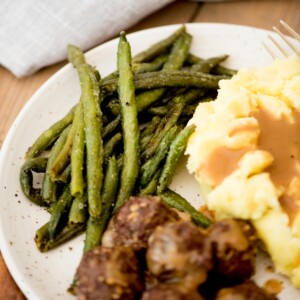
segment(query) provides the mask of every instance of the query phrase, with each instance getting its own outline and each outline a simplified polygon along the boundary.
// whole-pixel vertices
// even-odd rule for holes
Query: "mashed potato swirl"
[[[218,219],[233,217],[251,220],[265,245],[275,265],[277,271],[288,276],[296,287],[300,288],[300,61],[299,57],[290,57],[282,60],[276,60],[272,65],[262,68],[240,70],[232,79],[221,81],[217,99],[213,102],[201,103],[190,122],[196,125],[195,133],[191,136],[186,151],[189,156],[187,166],[190,173],[194,173],[199,183],[209,208],[214,211]]]

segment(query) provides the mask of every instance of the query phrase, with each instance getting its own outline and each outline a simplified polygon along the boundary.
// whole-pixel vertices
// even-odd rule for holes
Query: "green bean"
[[[236,70],[232,69],[219,65],[220,66],[217,66],[212,69],[212,73],[215,74],[219,75],[223,75],[231,77],[235,75],[237,72]]]
[[[163,54],[153,60],[153,61],[145,63],[132,63],[132,65],[133,73],[136,74],[140,73],[156,71],[160,69],[166,61],[169,55]],[[115,71],[102,79],[101,82],[105,82],[105,81],[113,79],[117,79],[118,75],[118,73],[119,72]]]
[[[191,35],[190,35],[186,33],[182,33],[178,38],[174,44],[174,45],[168,59],[164,65],[162,70],[166,71],[179,70],[183,65],[187,57],[190,47],[192,39]]]
[[[135,74],[143,73],[148,72],[156,71],[160,69],[162,69],[161,68],[167,60],[168,59],[168,55],[160,55],[154,60],[150,62],[146,63],[133,63],[132,66],[134,75]]]
[[[211,70],[211,72],[212,74],[223,75],[230,77],[231,77],[237,73],[237,71],[220,65],[215,65]],[[206,61],[205,60],[196,56],[192,54],[189,54],[187,58],[187,62],[190,64],[196,64],[202,61]],[[211,60],[213,59],[215,58],[211,58]]]
[[[39,206],[46,206],[46,207],[50,204],[42,198],[41,189],[39,188],[34,188],[33,185],[33,176],[32,172],[43,173],[45,172],[47,164],[48,159],[43,157],[35,157],[37,158],[32,158],[26,161],[25,162],[22,166],[20,172],[19,178],[21,187],[24,194],[29,200]]]
[[[176,167],[185,150],[187,143],[188,140],[191,135],[194,131],[195,127],[194,125],[190,125],[190,126],[184,128],[177,136],[172,143],[170,147],[170,150],[167,157],[166,162],[163,168],[162,173],[159,179],[158,192],[159,193],[163,192],[169,185],[175,172]]]
[[[188,53],[191,41],[191,37],[186,34],[184,35],[180,35],[174,44],[171,52],[168,59],[163,67],[163,70],[175,70],[181,68]],[[155,89],[157,90],[148,91],[140,93],[136,98],[137,109],[139,112],[150,106],[151,104],[155,102],[160,98],[161,98],[165,91],[164,89]],[[115,78],[102,83],[102,87],[106,89],[111,92],[115,90],[117,82]],[[119,113],[120,109],[117,104],[110,103],[109,107],[113,112],[115,114]]]
[[[191,41],[191,36],[187,34],[181,34],[177,39],[174,44],[171,52],[166,62],[163,67],[163,71],[168,71],[177,70],[181,68],[188,54],[189,49]],[[142,92],[136,97],[136,103],[138,112],[142,111],[148,107],[162,97],[165,92],[165,89],[154,89],[154,90]],[[108,91],[113,92],[116,88],[117,83],[116,79],[112,79],[102,83],[102,87]],[[113,114],[118,114],[120,109],[117,104],[112,103],[108,105],[113,112]],[[135,79],[134,83],[136,88],[140,88],[136,84],[136,78],[139,78],[137,73],[134,77]],[[147,74],[148,77],[151,72],[141,74]],[[148,89],[149,88],[145,86],[141,88]]]
[[[103,139],[117,128],[121,122],[121,115],[117,115],[114,119],[105,126],[104,127],[102,133],[102,137]]]
[[[163,105],[165,106],[155,107],[151,107],[146,111],[149,113],[156,116],[163,116],[167,114],[170,108],[170,106],[168,105]]]
[[[106,219],[108,220],[107,212],[109,211],[114,203],[114,201],[116,197],[118,185],[118,179],[119,171],[118,164],[116,158],[113,156],[108,159],[108,160],[106,172],[102,190],[103,210],[101,217],[102,220]]]
[[[182,33],[186,30],[184,26],[182,26],[176,31],[171,35],[163,40],[162,40],[148,48],[148,49],[140,53],[133,58],[133,62],[143,62],[148,61],[152,59],[165,51],[172,46],[172,45]]]
[[[193,207],[189,202],[180,195],[177,193],[169,189],[167,189],[161,193],[159,193],[159,195],[164,202],[171,207],[174,208],[178,209],[180,211],[190,214],[192,218],[192,221],[199,226],[206,228],[207,227],[212,224],[212,221]]]
[[[83,109],[86,141],[86,159],[87,181],[87,192],[89,215],[95,218],[100,216],[101,212],[101,195],[100,193],[102,185],[103,173],[102,175],[103,153],[103,148],[101,135],[102,127],[102,113],[98,102],[99,92],[98,86],[95,85],[95,81],[94,74],[86,64],[83,64],[77,67],[78,72],[81,84],[82,92]]]
[[[192,102],[205,94],[205,89],[191,89],[182,95],[183,101],[184,101],[186,105]],[[155,115],[159,116],[163,116],[167,114],[174,102],[170,101],[167,105],[156,107],[151,107],[146,111],[148,112]],[[193,113],[192,109],[195,108],[193,109],[197,108],[194,106],[188,107],[190,106],[185,106],[182,113],[185,114],[191,114]]]
[[[174,139],[178,131],[178,127],[174,126],[165,134],[158,147],[153,157],[146,161],[146,163],[141,167],[142,174],[140,179],[140,183],[143,187],[147,185],[154,175],[163,159],[165,158],[168,152],[170,145]]]
[[[101,218],[99,217],[93,218],[95,217],[90,216],[87,222],[86,231],[86,236],[84,246],[84,252],[86,252],[100,245],[101,241],[102,232],[101,223]]]
[[[53,180],[58,177],[61,172],[63,171],[70,161],[70,157],[73,144],[74,138],[76,134],[76,128],[78,127],[78,123],[82,120],[80,120],[81,116],[81,110],[80,105],[77,105],[75,111],[73,122],[67,138],[64,145],[61,150],[60,152],[52,163],[51,167],[48,171],[48,173],[52,179]]]
[[[87,197],[85,192],[82,196],[80,195],[75,197],[71,205],[70,211],[68,219],[68,225],[71,226],[81,223],[85,223],[87,218]]]
[[[49,171],[52,166],[53,163],[60,152],[65,143],[70,130],[70,126],[66,127],[55,143],[51,150],[48,160],[46,169],[43,180],[42,189],[42,196],[44,200],[50,204],[51,203],[56,202],[56,182],[53,181],[49,175]]]
[[[104,161],[108,161],[107,160],[112,154],[115,148],[122,140],[122,134],[120,133],[116,133],[115,135],[104,144],[104,148],[103,157]]]
[[[139,138],[139,126],[137,116],[137,110],[135,98],[135,91],[133,83],[133,76],[131,67],[131,53],[130,46],[126,39],[125,33],[122,31],[118,49],[118,69],[119,75],[118,86],[118,90],[121,106],[122,121],[123,141],[124,146],[123,157],[123,165],[121,173],[120,187],[117,199],[116,207],[119,207],[133,192],[137,178],[139,174],[140,161]]]
[[[159,117],[154,116],[147,126],[142,130],[140,138],[142,142],[143,138],[150,136],[153,133],[160,122],[161,118]]]
[[[58,177],[53,180],[56,182],[61,182],[66,184],[70,183],[71,175],[71,164],[69,164],[62,172]]]
[[[161,121],[161,122],[157,128],[151,139],[148,144],[147,148],[145,150],[142,155],[144,158],[148,158],[152,156],[155,152],[164,136],[169,130],[171,128],[175,125],[183,109],[184,105],[184,101],[182,100],[182,96],[177,96],[179,97],[175,97],[173,106]]]
[[[157,193],[157,186],[159,177],[161,173],[162,169],[158,169],[154,175],[151,180],[147,185],[147,186],[142,189],[141,190],[139,193],[141,195],[156,195]]]
[[[75,226],[65,226],[56,236],[53,241],[50,238],[48,229],[49,223],[44,224],[41,228],[37,230],[35,237],[35,242],[38,249],[42,252],[46,252],[68,241],[76,236],[77,236],[83,232],[85,228],[85,224],[79,224]]]
[[[101,192],[103,173],[102,175],[103,152],[103,148],[101,136],[102,126],[102,115],[99,104],[99,90],[97,80],[95,77],[95,73],[91,67],[85,63],[85,60],[82,52],[79,48],[70,46],[68,49],[69,51],[68,55],[70,60],[77,69],[81,85],[82,93],[83,112],[85,131],[86,142],[87,186],[88,207],[90,216],[95,217],[99,217],[101,213],[101,199],[100,190]]]
[[[229,77],[225,75],[215,75],[207,74],[200,72],[186,70],[182,71],[174,70],[176,71],[161,71],[145,73],[135,75],[134,80],[134,85],[136,89],[153,89],[167,87],[194,87],[212,89],[218,89],[218,84],[220,80],[224,79],[228,79]],[[116,81],[112,80],[102,85],[103,88],[110,91],[114,91],[116,88]],[[154,102],[151,97],[151,101],[145,101],[148,103],[144,104],[141,100],[136,102],[139,103],[139,111],[144,109]],[[147,92],[143,92],[137,97],[138,100],[139,98]]]
[[[69,186],[67,186],[55,205],[54,205],[48,227],[50,239],[54,240],[55,237],[63,220],[64,216],[68,213],[72,203],[73,198],[71,194]]]
[[[183,65],[186,58],[187,57],[191,42],[191,36],[185,33],[183,33],[178,37],[176,41],[175,41],[168,59],[164,65],[163,68],[164,71],[171,71],[180,69]],[[139,112],[143,110],[148,107],[162,97],[165,92],[165,89],[159,89],[155,90],[143,92],[138,95],[136,100],[137,104],[137,108]],[[133,83],[137,89],[136,82]],[[148,75],[149,73],[143,73]]]
[[[155,131],[161,120],[161,118],[156,116],[154,116],[151,121],[143,131],[142,131],[140,139],[140,145],[142,153],[144,151],[145,151],[147,146],[151,139],[152,135]]]
[[[102,236],[111,215],[112,210],[112,206],[114,203],[117,191],[118,181],[118,169],[117,162],[115,157],[111,157],[108,161],[108,163],[104,181],[102,192],[102,199],[103,203],[102,212],[100,218],[94,218],[90,217],[87,224],[86,236],[84,248],[84,252],[90,250],[99,245],[100,245]]]
[[[74,115],[75,107],[73,107],[67,115],[63,118],[55,123],[48,129],[42,133],[28,150],[26,154],[26,159],[28,159],[36,157],[51,145],[58,137],[65,128],[72,123]]]
[[[216,66],[228,58],[228,55],[222,55],[224,56],[215,57],[200,61],[198,63],[194,64],[191,66],[191,70],[199,72],[208,73]]]
[[[85,133],[83,113],[83,104],[81,100],[80,100],[77,106],[78,110],[79,118],[78,122],[74,123],[75,128],[74,131],[75,131],[71,153],[71,175],[72,173],[70,185],[71,193],[74,197],[82,197],[84,193],[85,185],[85,181],[83,173],[84,165],[85,141]]]
[[[71,64],[76,68],[81,65],[86,63],[85,58],[80,48],[79,48],[75,46],[70,44],[67,48],[68,59]]]
[[[160,71],[154,72],[141,74],[137,75],[134,82],[136,89],[150,89],[162,87],[193,87],[211,89],[218,89],[219,85],[219,81],[223,79],[228,79],[227,76],[216,75],[212,75],[199,72],[191,71]]]
[[[118,99],[113,99],[115,100],[111,100],[107,105],[107,107],[111,113],[115,116],[119,116],[121,111],[121,109],[120,104]]]

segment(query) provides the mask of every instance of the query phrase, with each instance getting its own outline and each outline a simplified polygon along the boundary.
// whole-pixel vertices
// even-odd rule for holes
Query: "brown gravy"
[[[264,285],[264,289],[269,293],[275,295],[279,294],[282,291],[283,287],[283,283],[280,281],[276,279],[270,279],[266,281]]]
[[[247,149],[239,149],[241,150],[230,149],[226,147],[221,147],[213,151],[205,163],[200,167],[198,171],[199,171],[208,179],[209,183],[214,186],[218,185],[238,167],[238,163],[241,158],[247,151]]]
[[[267,170],[270,174],[272,180],[276,185],[284,188],[285,192],[279,200],[283,208],[288,215],[291,223],[297,214],[300,208],[297,202],[300,202],[300,183],[299,188],[295,194],[295,188],[293,188],[293,195],[289,194],[288,189],[293,179],[300,178],[300,171],[297,165],[300,165],[300,113],[296,110],[291,113],[291,119],[284,115],[279,118],[275,118],[265,107],[252,114],[256,118],[259,124],[260,130],[260,135],[256,149],[265,150],[271,153],[274,158],[274,163]],[[244,154],[251,149],[246,148],[237,150],[220,147],[211,153],[205,164],[202,165],[199,170],[213,186],[220,184],[227,176],[237,169],[239,161]],[[250,126],[247,128],[245,127],[241,129],[251,131],[256,129]]]
[[[258,144],[258,148],[270,152],[274,158],[274,162],[267,170],[270,174],[272,180],[276,185],[284,187],[285,192],[279,199],[282,207],[288,215],[291,223],[297,214],[299,207],[296,203],[295,195],[289,195],[288,189],[293,179],[299,177],[300,173],[297,165],[300,161],[300,113],[297,111],[292,112],[292,120],[289,120],[286,116],[282,115],[280,119],[275,119],[266,109],[262,109],[253,115],[258,121],[261,131],[261,132]],[[299,199],[300,197],[300,188],[296,193]]]

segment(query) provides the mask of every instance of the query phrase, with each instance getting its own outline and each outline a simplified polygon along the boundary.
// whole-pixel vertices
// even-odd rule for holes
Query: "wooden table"
[[[153,27],[171,24],[192,22],[217,22],[239,24],[253,26],[271,30],[273,25],[278,24],[278,19],[283,19],[300,33],[300,0],[244,0],[242,1],[235,1],[211,3],[200,3],[185,1],[177,1],[171,4],[146,18],[127,31],[132,32],[148,28]],[[17,115],[24,105],[32,95],[46,80],[66,63],[65,61],[46,68],[27,78],[17,79],[8,71],[0,66],[0,146],[1,146],[10,126]],[[0,299],[25,299],[22,293],[17,286],[8,271],[0,254]]]

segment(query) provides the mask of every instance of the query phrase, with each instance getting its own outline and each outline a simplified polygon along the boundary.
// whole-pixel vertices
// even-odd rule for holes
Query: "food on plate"
[[[207,238],[207,231],[200,229],[190,221],[180,221],[178,222],[168,223],[162,226],[158,226],[154,231],[148,241],[148,248],[146,254],[147,265],[151,273],[161,280],[175,280],[179,281],[184,279],[187,285],[197,287],[206,280],[208,271],[212,270],[212,253],[210,245]]]
[[[213,211],[217,219],[232,217],[251,221],[275,265],[277,271],[288,276],[296,287],[300,287],[300,148],[300,57],[290,57],[285,59],[277,60],[267,67],[252,69],[242,69],[230,80],[221,81],[217,98],[215,102],[200,103],[190,123],[196,126],[194,133],[190,137],[186,151],[189,155],[188,164],[189,171],[194,174],[199,183],[209,209]]]
[[[78,299],[136,299],[142,292],[144,288],[142,279],[140,263],[135,253],[131,248],[122,246],[117,246],[112,248],[102,247],[97,247],[86,253],[83,257],[77,271],[77,276],[76,291]]]
[[[132,195],[148,195],[163,194],[163,198],[176,207],[193,213],[193,220],[203,226],[207,226],[212,222],[189,205],[187,201],[174,192],[170,194],[168,189],[178,162],[184,152],[187,140],[195,127],[185,127],[199,101],[213,101],[219,80],[231,77],[234,71],[220,66],[220,63],[226,59],[226,55],[208,59],[201,59],[189,53],[192,39],[184,27],[180,27],[176,32],[131,59],[131,49],[124,33],[121,34],[118,49],[117,70],[102,79],[97,69],[89,65],[80,49],[72,45],[68,46],[68,59],[77,70],[81,88],[81,96],[78,102],[65,117],[55,123],[39,136],[26,153],[26,160],[20,173],[20,181],[23,192],[33,203],[47,208],[51,215],[49,222],[38,230],[36,236],[36,244],[41,251],[47,251],[86,230],[85,251],[99,244],[103,232],[111,216],[124,201]],[[33,188],[33,172],[44,173],[42,188]],[[137,84],[143,74],[142,85]],[[190,79],[196,76],[197,80]]]
[[[174,211],[170,210],[158,197],[142,196],[137,197],[131,197],[123,204],[122,209],[118,210],[110,222],[102,240],[102,244],[106,246],[121,245],[132,247],[135,251],[147,248],[148,239],[156,227],[165,223],[178,220],[179,218],[178,214]]]
[[[149,289],[144,292],[142,296],[141,300],[153,300],[151,299],[160,300],[183,300],[187,299],[192,300],[204,300],[204,299],[199,293],[197,290],[187,291],[185,287],[177,283],[160,283]]]
[[[271,296],[260,288],[253,282],[247,283],[254,271],[254,259],[256,252],[256,237],[254,229],[249,222],[240,220],[228,219],[217,222],[206,230],[197,226],[191,221],[181,218],[172,208],[165,206],[160,198],[155,196],[131,197],[119,207],[117,212],[110,221],[107,232],[116,224],[115,219],[122,217],[122,225],[126,230],[114,230],[114,238],[109,245],[105,241],[106,232],[102,239],[102,245],[88,251],[84,254],[76,274],[75,293],[79,299],[91,300],[96,299],[185,299],[206,300],[223,299],[227,294],[247,296],[251,299],[275,300],[277,296]],[[151,216],[156,208],[154,220],[150,222],[149,228],[145,227],[145,221]],[[157,222],[158,213],[163,206],[163,222]],[[128,234],[128,228],[135,227],[135,231]],[[224,280],[228,274],[230,280]],[[134,239],[134,243],[126,241]],[[231,288],[230,292],[223,288]],[[166,219],[167,215],[173,216]],[[133,219],[134,226],[130,223]],[[137,229],[139,223],[141,229]],[[152,208],[150,202],[153,201]],[[140,234],[135,234],[136,230]]]
[[[181,26],[176,32],[132,58],[130,46],[123,31],[120,35],[117,60],[117,70],[103,78],[96,68],[88,64],[82,51],[76,46],[68,45],[68,58],[78,74],[81,93],[76,104],[61,120],[57,121],[38,137],[28,150],[20,174],[21,188],[30,201],[47,209],[49,213],[49,221],[37,230],[35,238],[36,245],[41,252],[49,251],[85,231],[84,252],[89,253],[101,244],[106,245],[109,241],[123,246],[130,247],[135,251],[144,251],[149,237],[157,226],[177,220],[182,212],[187,213],[196,225],[206,228],[213,222],[192,206],[189,201],[169,188],[178,162],[183,154],[188,138],[194,130],[194,126],[186,126],[200,101],[214,101],[220,79],[230,78],[236,72],[219,65],[226,59],[227,55],[205,59],[200,58],[190,53],[192,36]],[[134,198],[134,203],[125,201],[135,195],[159,195],[164,204],[153,198]],[[36,172],[44,174],[41,188],[33,185],[34,177]],[[107,293],[113,293],[120,288],[114,285],[109,287]],[[100,250],[108,256],[117,254],[108,250]],[[89,285],[82,284],[80,290],[89,289]],[[117,209],[125,204],[126,212]],[[121,233],[116,241],[113,232]],[[168,206],[177,209],[178,213],[170,210]],[[114,222],[108,222],[115,215]],[[105,239],[101,237],[106,230]],[[103,289],[101,285],[94,288]]]
[[[249,280],[241,284],[231,287],[221,289],[218,293],[215,300],[275,300],[276,298],[273,294],[269,294],[263,289],[254,284],[254,282],[250,280]]]
[[[233,284],[239,283],[240,281],[251,277],[255,271],[254,266],[257,244],[257,237],[254,229],[248,222],[238,219],[240,220],[225,219],[211,225],[209,229],[209,239],[212,246],[212,250],[215,263],[215,273],[213,277],[217,276],[221,281]]]

